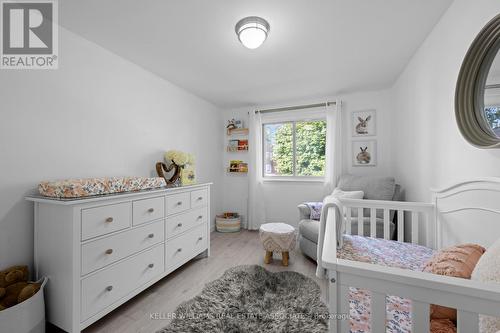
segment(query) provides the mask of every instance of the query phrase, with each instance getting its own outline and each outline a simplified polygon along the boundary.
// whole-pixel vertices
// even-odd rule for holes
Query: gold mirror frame
[[[500,148],[500,138],[495,135],[487,123],[484,114],[484,89],[489,71],[492,63],[500,48],[500,15],[497,15],[483,28],[470,47],[465,57],[461,67],[457,83],[455,97],[455,113],[458,126],[461,133],[469,143],[479,148]]]

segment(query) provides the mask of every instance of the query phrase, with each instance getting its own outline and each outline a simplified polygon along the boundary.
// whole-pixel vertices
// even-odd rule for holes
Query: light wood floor
[[[148,333],[155,332],[168,324],[170,320],[164,319],[155,320],[150,318],[151,313],[159,313],[164,314],[173,312],[179,304],[192,298],[200,293],[205,284],[218,278],[229,268],[240,265],[250,265],[254,264],[261,265],[272,271],[278,271],[289,270],[299,272],[314,279],[320,286],[322,290],[322,298],[325,302],[326,290],[326,282],[315,277],[316,263],[302,255],[298,248],[290,254],[290,262],[288,267],[281,266],[281,256],[276,254],[270,265],[264,265],[264,251],[259,239],[258,232],[252,231],[243,231],[239,233],[225,234],[215,232],[211,234],[211,256],[206,259],[195,259],[180,268],[83,331],[85,333],[113,333],[117,332],[124,333],[134,333],[139,332]],[[51,326],[48,332],[60,332]]]

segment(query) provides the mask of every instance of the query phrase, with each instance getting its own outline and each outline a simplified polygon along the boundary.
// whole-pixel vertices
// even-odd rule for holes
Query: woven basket
[[[19,333],[45,333],[46,324],[45,321],[45,315],[44,288],[48,280],[46,277],[36,282],[42,283],[41,288],[30,298],[18,304],[6,309],[0,311],[0,332]]]
[[[230,218],[226,218],[222,216],[217,216],[216,219],[216,231],[224,233],[239,232],[241,228],[241,222],[240,217]]]

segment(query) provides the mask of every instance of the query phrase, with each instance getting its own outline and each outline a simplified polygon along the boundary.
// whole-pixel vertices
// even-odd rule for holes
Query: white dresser
[[[111,311],[196,256],[208,256],[210,245],[210,184],[199,185],[71,200],[50,199],[36,196],[27,197],[34,205],[35,230],[34,240],[35,269],[37,277],[45,276],[49,278],[46,290],[47,320],[67,332],[79,332]]]

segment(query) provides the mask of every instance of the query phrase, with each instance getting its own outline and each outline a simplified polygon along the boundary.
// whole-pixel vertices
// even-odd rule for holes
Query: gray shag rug
[[[177,308],[169,325],[158,333],[218,332],[249,332],[256,333],[260,332],[317,333],[328,331],[328,310],[326,305],[320,301],[320,289],[316,282],[300,273],[289,271],[274,273],[268,271],[260,266],[239,266],[227,270],[222,277],[207,284],[201,293],[193,299],[184,303]]]

